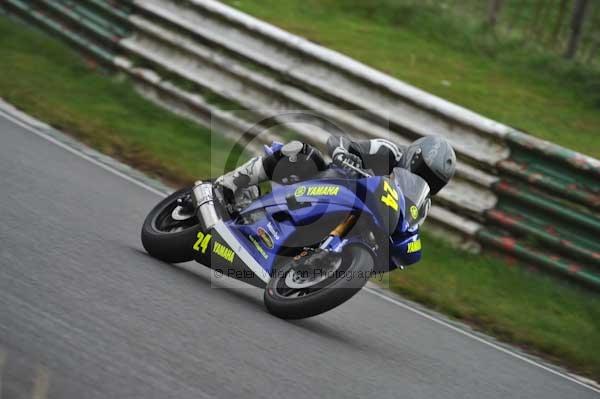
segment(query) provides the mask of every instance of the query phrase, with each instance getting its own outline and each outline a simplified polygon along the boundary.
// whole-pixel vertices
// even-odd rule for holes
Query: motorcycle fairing
[[[387,177],[376,176],[360,179],[327,178],[305,181],[290,185],[273,185],[273,191],[256,200],[240,213],[239,217],[232,220],[219,222],[211,231],[214,235],[208,255],[199,256],[199,260],[226,275],[231,276],[258,286],[264,286],[272,274],[279,259],[294,256],[299,248],[319,244],[328,234],[334,228],[351,213],[369,219],[382,232],[382,236],[389,236],[398,224],[405,208],[404,197],[394,182]],[[335,250],[340,251],[343,246],[349,243],[361,244],[359,237],[348,236],[347,239],[335,241]],[[380,250],[380,261],[382,270],[389,267],[387,260],[387,249],[384,244]],[[223,245],[235,252],[235,257],[230,261],[219,255],[228,254]],[[383,200],[393,192],[395,201],[392,205]],[[305,243],[298,241],[299,237],[309,240]]]
[[[207,265],[217,273],[213,276],[219,276],[219,274],[241,280],[252,285],[263,288],[269,280],[269,275],[247,250],[243,247],[243,240],[238,240],[224,221],[219,221],[213,228],[208,231],[199,230],[198,236],[208,237],[207,245],[198,251],[195,260],[205,265]]]
[[[268,274],[272,273],[278,257],[283,256],[290,247],[298,248],[298,244],[291,245],[290,240],[301,233],[304,227],[314,239],[305,246],[316,244],[351,212],[358,212],[376,221],[384,231],[389,231],[390,219],[395,228],[400,212],[392,210],[380,201],[383,181],[390,181],[383,177],[372,177],[368,179],[317,179],[290,185],[275,185],[272,192],[258,199],[243,211],[238,219],[226,222],[227,227],[235,239]],[[399,210],[404,207],[403,201],[400,197]]]

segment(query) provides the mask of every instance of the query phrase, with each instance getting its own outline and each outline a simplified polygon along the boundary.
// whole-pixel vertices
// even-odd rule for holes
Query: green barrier
[[[548,213],[548,224],[564,221],[586,229],[592,234],[600,234],[600,220],[591,213],[580,209],[576,209],[569,204],[559,198],[554,198],[540,191],[537,191],[526,185],[519,184],[513,181],[502,180],[494,185],[493,189],[499,196],[511,198],[516,200],[523,204],[523,213],[528,212],[528,208],[538,209]]]
[[[124,28],[120,21],[116,21],[113,14],[99,10],[92,4],[89,6],[83,5],[81,1],[77,2],[70,0],[59,0],[57,1],[72,10],[83,18],[88,20],[95,25],[101,27],[105,30],[111,32],[120,37],[124,37],[130,34],[129,29]]]
[[[571,177],[577,180],[580,178],[585,179],[594,186],[597,192],[600,190],[598,183],[600,180],[600,161],[583,155],[579,153],[546,141],[544,141],[517,131],[513,131],[504,138],[510,143],[513,151],[524,150],[517,154],[528,158],[535,157],[539,160],[549,165],[560,174],[565,174],[566,169],[565,166],[572,168],[572,172],[576,171],[585,172],[580,175],[567,172]],[[587,175],[589,179],[584,178]]]
[[[516,239],[511,236],[503,234],[492,229],[484,228],[477,233],[477,238],[485,244],[490,245],[498,249],[505,254],[509,254],[540,266],[550,271],[570,278],[578,282],[600,291],[600,275],[590,271],[582,265],[559,256],[540,251],[520,243]]]
[[[34,21],[51,32],[55,33],[84,49],[98,59],[112,65],[114,57],[114,53],[107,49],[97,44],[57,21],[37,8],[32,7],[31,2],[27,2],[18,0],[5,0],[5,5],[9,11],[15,11]]]
[[[571,200],[582,205],[598,210],[600,209],[600,193],[595,191],[593,185],[583,185],[577,182],[571,175],[565,176],[556,176],[557,174],[547,170],[542,163],[538,161],[518,162],[512,159],[502,161],[497,165],[500,170],[513,176],[514,177],[539,187],[542,189]],[[522,160],[524,157],[516,157]]]
[[[105,21],[99,24],[93,20],[101,20],[101,18],[97,17],[92,20],[86,18],[81,12],[83,8],[81,7],[70,8],[65,3],[48,0],[39,0],[39,3],[45,5],[48,9],[53,11],[70,21],[74,23],[79,27],[84,29],[95,35],[99,38],[103,39],[109,42],[116,42],[121,38],[109,30],[105,28]]]
[[[130,5],[126,4],[122,4],[126,1],[118,4],[115,2],[110,2],[103,0],[87,0],[87,4],[88,3],[97,9],[105,13],[113,18],[118,22],[122,24],[128,24],[129,16],[133,11]]]
[[[561,252],[564,256],[573,258],[600,268],[600,244],[584,238],[582,239],[562,226],[552,225],[548,225],[538,218],[537,220],[530,215],[516,211],[504,206],[499,209],[493,209],[486,212],[486,216],[489,221],[507,230],[515,232],[521,236],[527,237],[531,240],[533,238],[539,240],[541,246],[554,249]]]
[[[511,159],[500,162],[497,167],[503,176],[507,176],[493,187],[500,198],[496,208],[486,212],[487,227],[479,234],[480,241],[512,253],[519,258],[538,264],[596,288],[599,277],[590,268],[600,267],[600,241],[596,239],[600,234],[600,217],[597,212],[600,208],[600,162],[564,148],[515,132],[506,137],[511,149]],[[517,237],[528,244],[511,247],[503,244],[511,242]],[[502,233],[490,227],[494,225],[503,228]]]

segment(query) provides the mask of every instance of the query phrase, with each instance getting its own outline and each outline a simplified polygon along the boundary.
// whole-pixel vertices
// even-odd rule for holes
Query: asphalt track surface
[[[139,240],[140,224],[159,196],[54,144],[4,117],[0,118],[0,398],[272,398],[536,398],[557,399],[598,397],[598,392],[554,371],[416,312],[408,306],[364,290],[341,307],[317,318],[288,323],[271,316],[264,310],[261,291],[225,278],[213,280],[208,269],[195,274],[146,256]]]

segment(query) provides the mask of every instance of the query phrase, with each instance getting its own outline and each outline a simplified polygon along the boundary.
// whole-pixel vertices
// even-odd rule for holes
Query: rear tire
[[[196,253],[193,249],[193,246],[197,240],[197,236],[200,226],[198,221],[195,215],[185,222],[178,226],[172,218],[168,220],[172,211],[176,206],[176,200],[186,194],[191,192],[191,187],[187,187],[172,194],[163,200],[153,208],[146,218],[142,227],[141,236],[142,243],[147,252],[154,257],[169,263],[180,263],[190,261],[195,258]],[[172,222],[177,230],[173,231],[165,231],[164,226],[168,226],[168,222]]]
[[[300,319],[314,316],[323,313],[336,307],[348,300],[358,292],[367,283],[374,266],[374,261],[370,252],[365,247],[354,245],[345,249],[342,255],[342,265],[344,272],[340,278],[320,284],[315,292],[310,292],[304,296],[288,297],[282,294],[281,286],[286,286],[286,275],[299,265],[293,261],[282,267],[268,283],[264,295],[264,302],[269,312],[282,319]]]

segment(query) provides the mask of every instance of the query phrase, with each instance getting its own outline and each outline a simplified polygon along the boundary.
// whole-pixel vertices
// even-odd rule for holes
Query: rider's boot
[[[280,184],[291,184],[312,177],[318,172],[326,169],[326,164],[320,152],[316,148],[298,141],[292,141],[282,146],[280,150],[263,157],[255,157],[234,170],[222,176],[215,181],[215,185],[221,187],[224,198],[234,209],[236,205],[242,205],[246,196],[251,200],[258,195],[257,185],[262,182],[272,180]]]
[[[268,178],[263,165],[263,158],[258,156],[251,159],[242,165],[232,171],[227,173],[215,180],[215,185],[219,186],[223,189],[223,193],[226,200],[232,204],[234,203],[237,195],[239,195],[242,190],[268,180]]]

